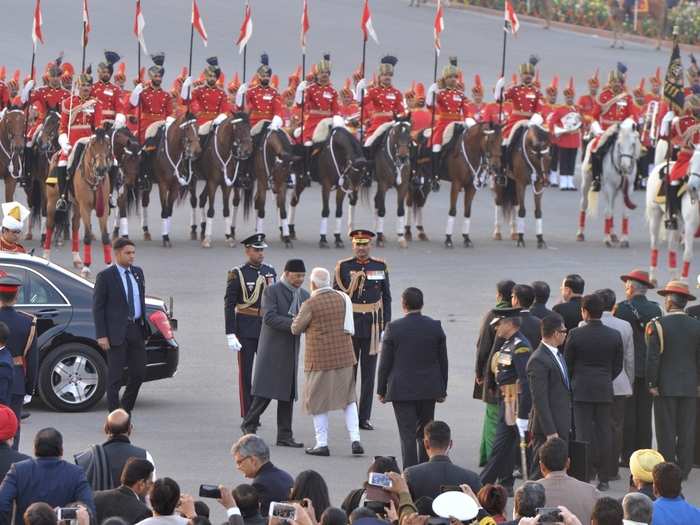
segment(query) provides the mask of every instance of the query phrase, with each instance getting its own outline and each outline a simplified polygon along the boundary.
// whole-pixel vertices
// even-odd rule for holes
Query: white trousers
[[[360,434],[357,404],[353,402],[344,409],[345,424],[350,436],[351,442],[360,441]],[[328,413],[313,415],[313,422],[315,430],[316,447],[321,447],[328,446]]]

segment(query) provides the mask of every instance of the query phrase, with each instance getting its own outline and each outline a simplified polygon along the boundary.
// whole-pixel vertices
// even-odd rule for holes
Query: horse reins
[[[399,122],[391,126],[393,127],[388,131],[385,143],[385,150],[386,154],[396,171],[396,178],[395,182],[396,186],[400,186],[402,182],[401,172],[407,162],[396,158],[395,152],[392,151],[391,142],[393,130],[397,128],[403,128],[408,124],[404,122]],[[395,145],[394,149],[398,149],[398,145]]]
[[[474,168],[468,157],[465,146],[465,136],[469,129],[470,128],[464,127],[461,134],[460,139],[460,147],[462,155],[473,175],[473,179],[472,183],[475,188],[478,189],[480,188],[476,185],[476,180],[483,164],[483,155],[480,155],[479,160],[479,165],[477,169]]]
[[[169,146],[168,133],[170,126],[166,124],[166,128],[163,139],[165,143],[164,149],[166,158],[173,170],[173,172],[181,186],[188,186],[192,179],[193,171],[191,166],[192,160],[188,158],[188,168],[189,176],[186,178],[182,177],[179,171],[179,167],[184,155],[184,151],[181,152],[177,162],[173,161],[169,151]],[[193,126],[196,121],[194,118],[179,125],[178,127],[183,130],[189,126]]]
[[[10,151],[9,153],[3,142],[0,136],[0,150],[7,158],[9,162],[8,165],[8,173],[12,179],[17,180],[22,177],[23,169],[23,165],[21,155],[18,160],[19,162],[19,169],[17,175],[15,175],[14,170],[14,164],[13,160],[19,154],[14,150],[10,144]],[[10,111],[5,114],[0,122],[2,122],[4,127],[5,122],[5,118],[8,114],[17,112],[23,114],[22,110],[15,109]]]
[[[530,159],[530,154],[528,151],[526,142],[528,133],[527,131],[523,134],[522,145],[523,157],[524,157],[531,171],[531,179],[534,196],[542,194],[544,190],[544,186],[538,191],[536,190],[535,185],[538,174],[537,170]],[[535,153],[540,163],[540,169],[544,175],[544,170],[543,157],[549,153],[550,148],[548,147],[541,150],[536,150]]]
[[[345,167],[341,172],[335,154],[333,146],[333,140],[337,128],[332,130],[330,135],[329,142],[329,148],[331,155],[332,160],[337,173],[338,180],[337,181],[336,187],[342,191],[346,194],[352,193],[352,188],[345,188],[345,177],[350,170],[353,169],[352,162],[350,159],[348,159]]]
[[[234,140],[228,156],[226,160],[223,159],[219,151],[218,138],[219,130],[221,126],[217,125],[214,132],[214,149],[217,159],[221,165],[222,173],[224,177],[224,181],[227,187],[231,187],[237,179],[240,163],[237,162],[232,179],[229,179],[227,175],[228,170],[228,166],[234,156],[233,153],[233,148],[239,145],[234,136]],[[244,120],[240,118],[229,119],[232,128],[237,124],[241,123]],[[237,160],[246,160],[237,156],[236,157]]]

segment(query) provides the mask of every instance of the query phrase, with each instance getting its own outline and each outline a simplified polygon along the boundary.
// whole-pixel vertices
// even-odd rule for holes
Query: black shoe
[[[360,430],[361,429],[370,431],[375,429],[369,420],[364,420],[359,423]]]
[[[328,446],[321,446],[323,447],[306,448],[305,453],[309,455],[326,457],[330,456],[330,452]]]
[[[360,455],[364,454],[364,449],[359,441],[353,441],[351,446],[353,455]]]
[[[597,485],[597,490],[603,492],[610,490],[609,483],[606,481],[599,481],[599,482]]]
[[[276,443],[277,446],[287,447],[294,448],[303,448],[305,444],[298,442],[297,442],[292,438],[288,438],[290,439],[278,439]]]
[[[247,434],[256,434],[256,430],[258,430],[254,427],[248,427],[242,424],[240,427],[241,431],[244,435]]]

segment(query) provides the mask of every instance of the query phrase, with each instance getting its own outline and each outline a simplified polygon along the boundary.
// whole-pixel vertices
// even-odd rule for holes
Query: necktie
[[[565,362],[563,358],[562,353],[558,351],[557,354],[557,358],[561,366],[563,373],[564,381],[568,389],[570,387],[569,383],[568,370]]]
[[[130,320],[134,320],[135,316],[134,292],[131,277],[131,273],[129,269],[125,270],[127,286],[127,299],[129,311],[129,316]]]

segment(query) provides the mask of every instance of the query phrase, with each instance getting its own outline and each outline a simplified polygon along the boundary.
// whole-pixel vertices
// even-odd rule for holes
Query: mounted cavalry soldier
[[[140,129],[139,140],[147,148],[154,149],[153,145],[146,144],[147,139],[155,136],[155,130],[149,128],[152,124],[161,123],[169,117],[174,117],[174,104],[173,97],[162,88],[162,82],[165,71],[163,66],[165,58],[164,52],[151,55],[153,65],[147,70],[150,81],[146,87],[142,82],[135,86],[129,100],[130,109],[135,111],[136,115],[140,115],[139,131]]]
[[[221,75],[221,70],[219,66],[217,57],[209,57],[207,61],[207,66],[204,70],[205,84],[192,89],[192,77],[188,76],[183,82],[180,95],[181,99],[186,102],[190,100],[190,112],[197,118],[197,125],[201,126],[210,121],[217,125],[224,121],[234,108],[229,102],[226,93],[218,85],[218,81]]]
[[[469,116],[469,99],[458,86],[458,79],[461,71],[457,64],[457,57],[450,57],[449,64],[443,68],[441,78],[438,83],[432,84],[428,90],[427,103],[428,108],[435,108],[435,124],[429,142],[431,149],[431,162],[433,175],[438,177],[442,146],[449,142],[454,131],[454,123],[464,123],[469,127],[475,123],[474,119]]]
[[[660,129],[660,137],[669,143],[677,143],[680,147],[680,151],[668,177],[669,183],[667,190],[667,207],[668,219],[665,224],[666,228],[674,230],[678,229],[678,216],[681,207],[679,191],[689,175],[690,162],[696,147],[700,145],[700,86],[694,86],[693,94],[685,99],[685,113],[680,116],[676,116],[673,111],[668,111],[663,118]],[[700,190],[696,185],[692,189],[696,191]]]
[[[70,92],[62,87],[61,82],[61,77],[62,71],[61,67],[62,61],[62,56],[59,56],[53,63],[49,63],[47,67],[48,73],[48,84],[40,87],[33,91],[34,83],[33,78],[24,84],[20,97],[22,104],[29,103],[38,105],[41,111],[39,122],[41,122],[48,111],[55,111],[60,112],[61,103],[70,96]]]
[[[262,122],[269,122],[268,130],[276,130],[282,128],[283,124],[284,109],[281,97],[275,88],[271,86],[272,69],[269,65],[269,58],[267,54],[263,54],[260,59],[261,64],[257,70],[258,85],[249,88],[246,82],[242,83],[237,92],[235,102],[236,106],[249,113],[251,129],[251,135],[255,136],[259,134],[263,127]],[[244,106],[244,95],[245,97],[245,109]]]
[[[577,102],[578,107],[583,117],[582,135],[583,141],[582,146],[582,150],[585,154],[590,137],[590,127],[595,120],[599,110],[598,107],[597,96],[600,85],[598,70],[587,81],[589,90],[588,94],[581,96]]]
[[[625,88],[625,84],[627,68],[624,64],[618,63],[616,69],[609,73],[608,84],[602,91],[598,97],[591,129],[594,138],[589,145],[586,154],[590,156],[590,163],[592,170],[593,182],[592,191],[600,191],[603,158],[611,145],[610,139],[616,132],[619,124],[628,118],[632,118],[636,122],[636,109],[632,98]]]
[[[559,78],[557,74],[553,78],[550,84],[545,90],[545,101],[542,106],[540,114],[550,128],[550,120],[551,116],[558,108],[557,100],[559,84]],[[550,169],[549,178],[550,186],[555,187],[559,187],[559,154],[558,139],[550,130],[550,150],[551,154],[550,161]]]
[[[58,178],[59,193],[60,197],[56,205],[57,210],[65,209],[69,177],[73,174],[80,161],[81,155],[86,144],[95,130],[103,125],[102,118],[102,106],[100,102],[91,96],[93,81],[91,73],[91,67],[89,67],[77,78],[78,94],[69,97],[62,102],[58,142],[61,149],[55,174]],[[48,184],[51,179],[47,179]]]
[[[571,77],[567,86],[563,91],[565,103],[557,106],[550,116],[549,120],[551,133],[557,138],[560,188],[563,191],[575,191],[574,180],[574,174],[578,150],[581,144],[581,133],[582,117],[578,108],[574,103],[575,94],[573,77]]]
[[[388,268],[385,262],[381,259],[370,257],[370,243],[375,234],[367,230],[355,230],[349,233],[353,244],[354,257],[341,260],[336,264],[334,288],[345,292],[352,300],[355,332],[352,338],[357,364],[360,369],[361,379],[359,411],[359,424],[361,429],[370,430],[374,428],[370,421],[374,389],[377,360],[382,332],[391,319],[391,297]]]
[[[264,250],[267,246],[264,233],[257,233],[242,241],[248,261],[244,264],[229,270],[225,296],[225,330],[229,349],[237,353],[239,394],[241,417],[245,418],[252,401],[251,391],[253,367],[262,325],[262,314],[260,309],[263,293],[266,287],[275,283],[276,273],[273,267],[264,263]],[[242,427],[243,433],[255,432],[255,429]]]
[[[123,97],[121,88],[115,84],[111,82],[114,66],[121,58],[117,53],[110,51],[104,51],[105,61],[99,63],[97,68],[99,80],[93,85],[92,89],[91,96],[101,103],[103,119],[103,123],[117,128],[123,127],[126,122],[126,118],[123,112]]]
[[[4,110],[10,104],[11,98],[10,91],[6,82],[6,70],[4,65],[0,70],[0,111]]]

